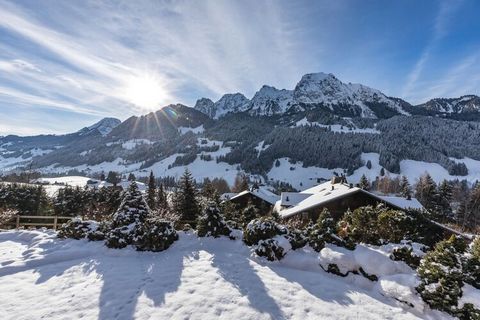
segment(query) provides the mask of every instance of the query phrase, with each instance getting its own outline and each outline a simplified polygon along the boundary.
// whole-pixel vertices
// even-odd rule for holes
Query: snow
[[[186,132],[191,132],[195,134],[199,134],[204,132],[204,128],[203,125],[201,125],[199,126],[194,128],[188,127],[177,127],[181,135],[188,133]]]
[[[233,241],[226,238],[198,238],[194,235],[180,232],[180,239],[166,251],[158,253],[138,252],[133,249],[108,249],[100,242],[88,242],[84,240],[58,240],[52,231],[10,231],[0,233],[0,305],[3,319],[118,319],[364,319],[451,319],[444,314],[426,309],[422,311],[399,302],[385,294],[397,291],[405,298],[407,292],[388,278],[381,278],[381,291],[377,290],[375,284],[357,275],[351,275],[345,278],[326,273],[313,261],[319,261],[318,254],[305,250],[290,251],[283,261],[271,263],[257,257],[239,240]]]
[[[266,150],[270,145],[265,145],[265,143],[266,142],[263,141],[259,142],[257,146],[254,149],[258,152],[257,157],[258,158],[260,156],[261,152]]]
[[[67,185],[73,187],[78,187],[83,188],[87,186],[99,188],[105,187],[112,186],[112,184],[105,181],[102,181],[82,176],[60,176],[62,177],[44,178],[39,178],[33,182],[42,184],[48,196],[54,196],[58,191],[58,190],[63,188]],[[117,184],[125,190],[131,182],[123,180]],[[146,185],[140,182],[136,182],[140,190],[142,191],[146,190]]]
[[[174,162],[176,157],[183,154],[175,154],[155,163],[151,166],[147,168],[134,170],[133,172],[137,177],[144,176],[148,176],[152,170],[155,176],[172,176],[178,179],[182,176],[187,167],[191,173],[194,179],[200,182],[207,178],[213,179],[214,178],[223,178],[227,181],[229,185],[233,185],[235,178],[240,171],[237,169],[238,165],[231,165],[224,162],[216,162],[215,157],[225,153],[227,148],[221,148],[217,151],[204,154],[211,154],[213,159],[210,161],[201,160],[198,156],[191,164],[184,166],[168,167]]]
[[[279,200],[280,200],[280,197],[269,190],[264,186],[259,186],[258,188],[250,190],[246,190],[241,192],[236,195],[231,197],[230,200],[237,198],[249,193],[254,195],[263,200],[273,205]]]
[[[295,123],[294,127],[307,126],[316,126],[326,128],[333,132],[340,133],[351,133],[374,134],[380,134],[381,132],[376,129],[372,128],[358,128],[351,123],[351,127],[343,125],[338,124],[334,124],[328,125],[313,121],[312,122],[308,121],[306,117],[303,118]]]
[[[462,288],[462,292],[463,294],[461,298],[460,297],[459,302],[458,304],[460,308],[464,306],[464,304],[468,303],[473,304],[474,308],[480,309],[480,290],[468,284],[464,284]]]
[[[147,139],[132,139],[122,143],[122,148],[127,150],[131,150],[135,149],[138,145],[149,145],[153,144],[153,142]]]
[[[424,208],[419,201],[415,198],[407,199],[403,197],[376,195],[380,198],[386,202],[390,203],[400,208],[405,209],[424,209]]]
[[[289,158],[280,158],[278,160],[280,164],[277,168],[275,165],[275,161],[267,175],[269,180],[274,181],[281,181],[289,183],[296,189],[302,189],[306,187],[310,187],[316,185],[319,181],[328,180],[334,175],[334,172],[341,173],[343,172],[343,168],[329,169],[311,166],[312,167],[303,167],[303,163],[301,162],[290,163]]]
[[[107,135],[117,126],[122,122],[118,119],[114,118],[105,118],[91,126],[81,129],[81,130],[77,132],[81,135],[87,134],[95,130],[97,130],[102,136],[106,136]]]
[[[465,179],[471,183],[474,183],[478,180],[480,180],[480,161],[468,158],[461,159],[457,159],[451,158],[458,163],[463,163],[467,166],[468,172],[468,176],[454,176],[449,174],[447,170],[437,163],[430,163],[421,161],[409,160],[402,160],[400,163],[400,168],[401,174],[405,175],[413,184],[419,177],[427,172],[430,174],[435,182],[439,183],[445,179],[449,180],[453,180],[457,179],[461,180]]]

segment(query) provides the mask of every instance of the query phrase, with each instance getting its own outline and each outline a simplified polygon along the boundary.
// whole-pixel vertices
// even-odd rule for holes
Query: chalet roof
[[[282,192],[281,194],[280,205],[285,207],[286,206],[291,206],[298,205],[298,203],[304,200],[312,195],[311,193],[288,192]]]
[[[265,187],[264,186],[260,186],[257,188],[243,191],[231,197],[230,200],[233,200],[248,194],[250,194],[259,198],[273,205],[280,199],[280,196],[270,191]]]
[[[364,193],[376,199],[380,202],[384,202],[399,209],[423,209],[423,206],[419,203],[417,199],[413,198],[409,200],[401,197],[389,196],[381,196],[364,190],[360,188],[349,185],[345,183],[336,183],[326,182],[316,186],[305,190],[299,193],[299,198],[304,197],[305,198],[291,207],[278,211],[281,217],[286,218],[315,208],[323,205],[331,201],[351,195],[359,192]],[[291,193],[289,193],[289,197],[292,197]]]

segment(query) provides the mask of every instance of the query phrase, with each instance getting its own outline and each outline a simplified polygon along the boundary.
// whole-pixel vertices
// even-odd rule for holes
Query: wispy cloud
[[[416,98],[413,93],[425,67],[429,60],[432,52],[442,38],[448,34],[448,27],[456,11],[460,6],[462,2],[461,0],[445,0],[440,3],[439,8],[433,24],[431,40],[427,44],[417,61],[408,75],[407,80],[402,91],[402,96],[405,98]]]
[[[18,116],[16,133],[31,132],[28,128],[22,129],[22,117],[27,128],[35,117],[45,117],[50,109],[50,124],[38,123],[38,132],[61,132],[77,130],[102,116],[115,116],[122,119],[147,111],[134,103],[143,102],[143,87],[151,87],[150,96],[159,102],[149,107],[154,108],[178,102],[193,106],[196,99],[205,96],[214,100],[229,92],[241,92],[250,97],[264,84],[291,89],[304,73],[321,71],[334,73],[343,80],[361,82],[385,91],[389,94],[417,101],[434,93],[462,92],[459,82],[467,90],[472,84],[460,81],[469,68],[476,70],[477,61],[473,48],[454,63],[440,66],[441,80],[426,76],[437,56],[438,47],[451,33],[456,24],[452,22],[464,3],[472,0],[431,2],[424,6],[408,1],[401,5],[395,2],[321,1],[254,0],[236,1],[169,1],[165,0],[153,1],[22,1],[0,0],[0,131],[5,132],[7,121],[13,121],[9,113],[16,108],[23,111]],[[422,32],[420,39],[429,39],[424,43],[414,46],[409,37]],[[403,87],[398,79],[406,79]],[[414,62],[406,66],[414,58]]]

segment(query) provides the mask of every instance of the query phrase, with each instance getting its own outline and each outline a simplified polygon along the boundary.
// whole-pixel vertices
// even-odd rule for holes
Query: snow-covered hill
[[[86,127],[82,129],[78,132],[80,135],[87,135],[92,133],[93,132],[98,131],[102,136],[106,136],[108,134],[117,126],[122,122],[118,119],[114,118],[104,118],[98,122],[88,127]]]
[[[429,101],[423,104],[418,106],[430,111],[449,114],[454,113],[459,113],[480,112],[480,97],[473,95],[467,95],[457,98],[436,98]]]
[[[428,309],[412,288],[417,281],[412,270],[402,262],[394,262],[388,258],[388,248],[374,248],[360,246],[354,252],[328,245],[319,255],[308,248],[291,252],[280,262],[269,262],[257,257],[239,240],[232,241],[227,238],[199,238],[195,235],[180,232],[180,239],[164,252],[138,252],[133,249],[108,249],[100,242],[88,242],[84,240],[58,240],[52,231],[10,231],[0,233],[0,308],[4,320],[39,319],[174,319],[416,319],[451,319],[446,314]],[[372,282],[361,276],[351,274],[344,278],[324,272],[319,265],[336,262],[341,270],[361,267],[368,272],[374,269],[380,281]]]

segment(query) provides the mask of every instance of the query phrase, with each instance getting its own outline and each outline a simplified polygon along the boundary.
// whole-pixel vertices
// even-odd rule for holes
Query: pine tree
[[[179,187],[175,195],[174,207],[175,211],[181,218],[181,220],[191,222],[195,222],[200,212],[199,205],[196,196],[197,192],[195,188],[193,179],[191,174],[189,170],[185,168],[185,171],[179,182]]]
[[[372,167],[371,161],[369,159],[366,164],[366,167],[370,170]]]
[[[149,206],[152,210],[155,210],[156,208],[156,201],[155,197],[156,189],[155,177],[153,173],[151,170],[148,182],[147,195],[147,202]]]
[[[201,193],[203,197],[204,197],[209,200],[213,200],[216,191],[213,185],[209,178],[205,178],[204,181]]]
[[[100,176],[100,181],[105,181],[106,179],[104,172],[102,170],[102,172]]]
[[[165,192],[163,184],[164,183],[160,183],[158,188],[157,189],[157,196],[156,201],[157,199],[156,208],[158,208],[160,210],[164,210],[168,209],[168,206],[167,195]]]
[[[142,194],[138,188],[136,182],[132,181],[127,190],[123,193],[122,201],[118,209],[113,216],[111,224],[112,229],[108,233],[106,236],[106,246],[113,248],[122,248],[130,244],[132,244],[137,227],[146,221],[151,212]]]
[[[364,175],[366,174],[363,174],[360,179],[359,185],[361,189],[365,190],[369,190],[370,188],[370,183],[366,176]]]
[[[242,213],[242,223],[245,228],[250,222],[251,221],[259,217],[259,211],[250,201],[245,208]]]
[[[109,171],[107,176],[106,181],[107,182],[111,183],[115,188],[120,181],[120,179],[117,172],[113,171]]]
[[[385,169],[382,167],[380,171],[380,176],[383,176],[381,177],[385,176]]]
[[[453,193],[452,187],[448,181],[444,179],[438,188],[439,202],[442,212],[442,216],[446,219],[451,219],[452,217],[452,209],[450,205],[450,204],[452,200],[452,191]]]
[[[477,184],[471,192],[468,202],[468,209],[466,217],[466,226],[467,224],[469,230],[476,230],[477,227],[480,221],[480,184]]]
[[[130,181],[136,181],[136,178],[134,174],[133,173],[129,173],[127,180]]]
[[[441,208],[439,204],[439,197],[437,191],[437,187],[431,176],[427,173],[420,177],[419,181],[416,186],[416,197],[424,207],[432,213],[437,216],[441,213]]]
[[[230,234],[231,230],[227,226],[221,213],[218,207],[214,202],[210,202],[207,206],[202,215],[199,216],[197,223],[197,230],[198,236],[203,237],[207,236],[218,237],[222,235],[227,236]]]
[[[407,177],[406,176],[402,176],[402,178],[400,182],[400,190],[401,196],[405,198],[410,200],[411,198],[411,189],[410,184]]]

